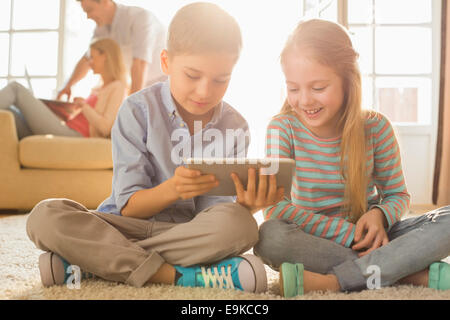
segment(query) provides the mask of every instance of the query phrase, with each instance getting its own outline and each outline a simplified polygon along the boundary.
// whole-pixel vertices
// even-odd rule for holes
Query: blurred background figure
[[[122,102],[128,93],[127,81],[127,72],[120,47],[114,40],[105,38],[94,41],[90,46],[89,56],[86,60],[93,72],[101,77],[101,84],[91,90],[91,94],[86,99],[80,98],[75,98],[73,103],[59,107],[50,101],[37,99],[30,90],[16,82],[12,82],[0,90],[0,109],[10,110],[13,105],[17,125],[19,138],[34,134],[50,134],[62,136],[83,137],[109,137],[117,112]],[[59,112],[55,112],[58,108],[62,108]]]
[[[166,29],[160,21],[149,11],[139,7],[122,5],[110,0],[76,0],[81,3],[81,7],[86,14],[88,19],[92,19],[96,23],[96,27],[94,31],[93,38],[110,38],[115,40],[120,46],[123,53],[126,65],[130,72],[131,80],[131,85],[130,94],[159,81],[164,81],[166,78],[161,70],[159,59],[160,54],[165,45],[166,37]],[[71,76],[64,87],[57,95],[58,100],[65,94],[69,100],[71,98],[71,87],[85,77],[90,69],[87,55],[84,55],[78,62]]]

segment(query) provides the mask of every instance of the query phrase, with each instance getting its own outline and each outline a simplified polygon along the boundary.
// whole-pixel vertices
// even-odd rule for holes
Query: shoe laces
[[[219,288],[231,289],[235,289],[231,273],[231,265],[228,265],[225,271],[225,266],[221,266],[220,271],[220,274],[217,266],[210,268],[201,267],[201,270],[206,289],[210,287],[210,280],[211,280],[213,288],[217,287],[217,283]]]

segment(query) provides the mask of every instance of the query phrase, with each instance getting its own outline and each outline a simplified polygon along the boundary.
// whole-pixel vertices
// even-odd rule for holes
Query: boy
[[[247,194],[235,203],[231,197],[212,197],[201,196],[219,184],[215,178],[180,166],[180,158],[194,156],[212,150],[227,157],[240,157],[247,152],[248,142],[240,143],[248,134],[248,125],[241,115],[222,100],[241,49],[241,36],[239,27],[234,19],[216,5],[205,3],[194,3],[179,10],[169,27],[168,46],[161,54],[162,69],[170,77],[167,82],[156,84],[129,97],[120,108],[112,133],[114,171],[112,195],[101,204],[97,211],[90,211],[74,201],[63,199],[49,199],[41,202],[33,209],[27,222],[27,231],[30,238],[40,249],[47,251],[40,258],[40,272],[44,285],[63,284],[69,275],[64,272],[70,264],[81,266],[82,270],[108,280],[122,282],[139,287],[151,283],[160,283],[190,286],[233,288],[250,292],[265,292],[267,281],[264,267],[259,258],[252,255],[237,256],[253,247],[258,239],[258,227],[251,214],[262,207],[256,203],[267,205],[273,202],[275,191],[258,190],[256,197],[253,186],[248,187]],[[237,133],[235,143],[221,145],[204,138],[211,132],[225,135],[231,131]],[[173,150],[183,150],[181,155]]]

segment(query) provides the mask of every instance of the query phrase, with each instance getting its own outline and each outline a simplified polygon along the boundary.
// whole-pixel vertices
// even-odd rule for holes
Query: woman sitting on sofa
[[[94,74],[100,74],[103,83],[98,87],[92,89],[90,96],[85,99],[76,97],[70,111],[72,116],[64,120],[54,112],[42,101],[34,97],[28,89],[16,82],[12,82],[0,90],[0,109],[12,109],[11,106],[15,106],[23,116],[26,125],[19,123],[16,116],[19,138],[32,134],[36,135],[51,134],[60,136],[83,137],[101,137],[108,138],[118,110],[128,92],[126,76],[126,69],[120,47],[114,40],[105,38],[94,41],[90,46],[90,64]]]

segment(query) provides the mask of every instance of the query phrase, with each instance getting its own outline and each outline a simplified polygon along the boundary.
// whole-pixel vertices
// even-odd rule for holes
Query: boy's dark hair
[[[208,52],[223,52],[239,55],[242,47],[242,38],[240,28],[235,19],[220,7],[212,3],[196,2],[185,6],[178,10],[171,22],[168,32],[167,45],[168,54],[172,56],[182,54],[196,54]]]

